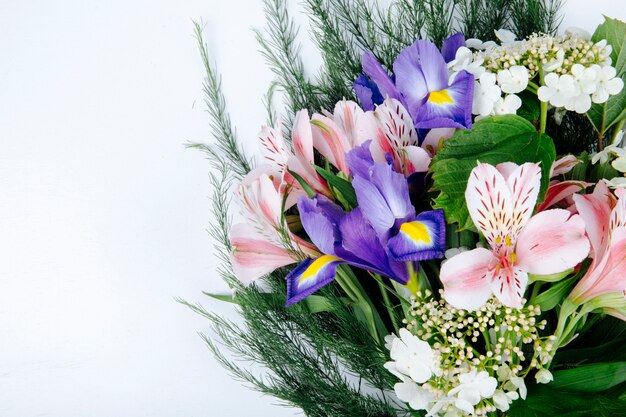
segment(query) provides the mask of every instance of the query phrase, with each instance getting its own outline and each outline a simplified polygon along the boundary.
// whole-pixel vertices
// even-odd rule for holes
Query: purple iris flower
[[[374,163],[366,144],[356,148],[347,155],[348,164],[353,175],[353,184],[359,206],[348,213],[324,196],[318,195],[312,198],[302,197],[298,203],[302,225],[313,242],[323,254],[315,259],[307,259],[287,275],[287,306],[297,302],[334,280],[336,269],[342,263],[354,266],[385,276],[403,284],[408,282],[409,278],[406,262],[410,262],[443,257],[445,248],[445,222],[442,209],[417,214],[409,199],[407,183],[403,175],[395,172],[388,163]]]
[[[361,102],[370,107],[377,103],[372,99],[374,90],[369,87],[373,82],[383,98],[395,98],[401,102],[411,115],[416,128],[425,129],[449,127],[456,128],[470,128],[472,121],[472,103],[474,83],[474,75],[462,70],[450,81],[446,63],[453,59],[458,48],[464,44],[463,34],[458,33],[445,40],[441,52],[431,41],[419,40],[402,51],[393,63],[393,76],[392,78],[376,59],[371,52],[364,52],[362,59],[363,72],[370,78],[365,86],[360,76],[359,86],[355,81],[355,90]]]

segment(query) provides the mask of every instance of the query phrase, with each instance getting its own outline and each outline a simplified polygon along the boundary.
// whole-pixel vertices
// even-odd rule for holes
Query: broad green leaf
[[[611,55],[612,63],[617,72],[617,76],[622,78],[626,82],[626,23],[619,20],[610,18],[605,16],[605,22],[598,26],[592,37],[592,41],[597,42],[603,39],[607,40],[608,44],[612,46],[612,51]],[[606,113],[604,117],[604,131],[626,116],[626,87],[618,95],[610,97],[606,104]],[[590,119],[599,132],[602,128],[602,122],[605,104],[594,104],[587,114]]]
[[[554,381],[549,384],[552,388],[566,391],[570,391],[592,393],[598,393],[609,389],[616,385],[626,381],[626,362],[608,362],[585,365],[570,369],[562,370],[553,372]]]
[[[626,361],[626,331],[626,322],[613,317],[607,316],[597,323],[581,338],[577,339],[571,346],[568,346],[564,349],[559,349],[553,361],[554,364],[571,363],[580,364],[613,361]]]
[[[354,189],[351,183],[345,179],[340,177],[325,169],[315,166],[316,171],[326,180],[337,200],[341,202],[347,210],[348,209],[353,208],[357,206],[357,201]]]
[[[591,416],[596,417],[608,417],[623,416],[626,408],[626,402],[620,399],[598,394],[578,393],[574,393],[552,389],[548,386],[544,386],[530,385],[528,395],[525,400],[519,399],[513,402],[507,413],[507,417],[587,417]]]
[[[532,298],[529,303],[533,305],[539,305],[542,312],[548,311],[554,308],[563,301],[564,298],[568,295],[576,281],[576,276],[557,283],[547,290]]]
[[[478,161],[495,165],[504,162],[513,162],[520,164],[527,162],[540,162],[542,169],[542,188],[539,200],[542,200],[549,184],[549,173],[556,156],[553,140],[548,136],[537,133],[533,124],[517,115],[505,115],[486,118],[474,124],[472,130],[458,130],[453,137],[446,141],[443,148],[437,153],[431,165],[435,188],[441,192],[435,200],[435,208],[443,208],[448,223],[458,223],[460,231],[473,227],[465,202],[465,192],[469,176]]]

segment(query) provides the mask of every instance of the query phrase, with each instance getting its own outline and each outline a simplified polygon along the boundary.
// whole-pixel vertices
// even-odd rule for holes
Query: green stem
[[[606,117],[607,103],[605,102],[603,106],[603,107],[600,130],[598,132],[598,152],[601,152],[603,149],[603,141],[605,130]]]
[[[547,115],[548,103],[546,102],[540,101],[540,131],[538,131],[542,134],[545,133],[547,122]],[[541,70],[540,75],[540,85],[544,85],[543,77],[543,73]]]
[[[372,302],[361,286],[349,267],[341,266],[337,268],[336,280],[348,295],[349,294],[355,303],[355,307],[360,309],[364,315],[371,334],[376,341],[380,343],[383,337],[388,334],[387,329]]]
[[[619,132],[621,131],[623,127],[626,120],[626,119],[621,119],[616,125],[614,131],[612,140],[614,141]]]
[[[397,335],[400,328],[398,324],[394,309],[389,296],[388,291],[382,281],[382,278],[376,274],[374,274],[383,298],[383,302],[386,308],[393,327]]]

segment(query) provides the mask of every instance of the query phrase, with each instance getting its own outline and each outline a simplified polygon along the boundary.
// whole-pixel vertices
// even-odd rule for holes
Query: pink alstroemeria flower
[[[304,257],[318,254],[315,246],[298,237],[287,230],[281,230],[281,222],[283,197],[280,178],[267,174],[271,167],[265,166],[251,171],[244,179],[239,189],[239,193],[248,222],[233,225],[230,231],[230,240],[232,247],[231,257],[234,273],[244,284],[248,284],[280,267],[301,261]],[[289,245],[295,250],[286,250],[285,239],[290,240]],[[299,257],[297,253],[302,251],[305,255]]]
[[[537,163],[527,163],[520,166],[507,162],[496,167],[480,162],[471,172],[465,195],[469,212],[474,223],[489,243],[491,249],[479,248],[458,254],[442,265],[440,277],[444,287],[444,298],[455,307],[470,310],[478,309],[494,294],[504,305],[516,308],[522,307],[522,300],[528,280],[528,274],[539,275],[548,275],[562,272],[574,267],[586,257],[589,251],[589,243],[584,234],[584,224],[581,217],[561,209],[547,210],[532,216],[540,188],[541,169]]]
[[[593,260],[586,274],[577,284],[568,297],[576,306],[585,303],[597,297],[614,294],[619,301],[626,289],[626,190],[619,188],[615,190],[616,200],[609,190],[605,181],[600,181],[596,186],[592,194],[574,196],[575,203],[580,215],[584,219],[588,236],[591,243]],[[608,309],[609,315],[613,311],[615,316],[624,319],[623,313]],[[624,303],[622,307],[626,307],[626,299],[621,299]]]
[[[411,116],[399,101],[394,99],[388,99],[377,107],[374,113],[379,123],[378,129],[374,132],[370,150],[375,162],[385,162],[388,154],[392,157],[395,171],[403,174],[407,177],[416,172],[426,172],[430,166],[431,157],[427,151],[418,145],[418,137]]]

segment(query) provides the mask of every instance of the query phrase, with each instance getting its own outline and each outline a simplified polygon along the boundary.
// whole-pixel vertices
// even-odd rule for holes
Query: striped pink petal
[[[558,204],[579,192],[584,190],[593,184],[582,181],[566,181],[560,182],[554,181],[549,187],[547,191],[546,197],[543,202],[538,207],[537,211],[541,212]]]
[[[520,233],[515,251],[516,255],[516,263],[525,267],[528,273],[536,275],[547,275],[559,273],[575,267],[587,257],[590,248],[588,240],[585,236],[584,220],[578,215],[571,215],[570,211],[559,209],[545,211],[533,216]]]
[[[478,248],[473,250],[461,253],[444,262],[440,271],[440,278],[444,286],[443,298],[450,304],[456,308],[470,310],[475,310],[481,307],[488,300],[492,293],[490,280],[489,266],[498,262],[497,258],[489,250],[482,248]]]
[[[313,145],[327,160],[345,174],[349,176],[349,169],[346,160],[346,153],[350,151],[352,147],[343,131],[328,117],[318,114],[313,114],[311,121],[311,129],[313,137]]]
[[[471,217],[475,225],[483,234],[491,246],[495,249],[506,243],[512,244],[510,230],[513,221],[512,217],[513,207],[512,195],[502,174],[494,167],[488,164],[479,163],[471,172],[465,195],[468,209]]]

